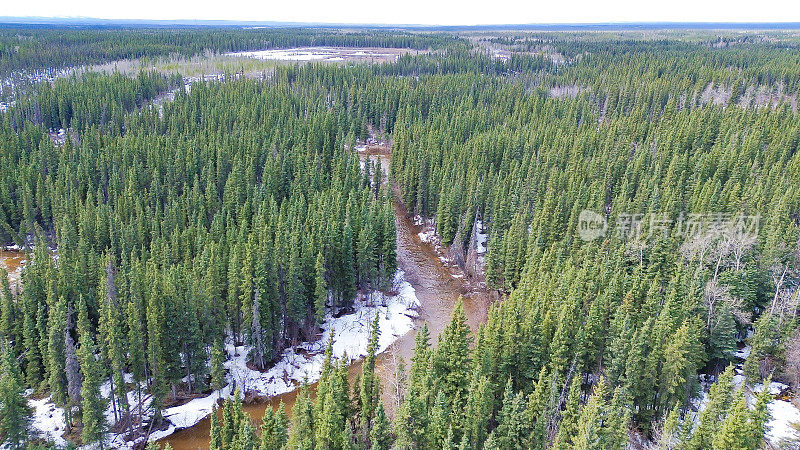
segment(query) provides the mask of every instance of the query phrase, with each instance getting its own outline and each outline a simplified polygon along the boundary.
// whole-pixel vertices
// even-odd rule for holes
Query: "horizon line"
[[[459,24],[424,24],[402,23],[359,22],[274,21],[262,20],[196,19],[147,19],[125,18],[101,18],[86,16],[0,16],[0,24],[27,25],[116,25],[145,24],[160,25],[232,26],[305,27],[324,27],[429,28],[512,28],[539,27],[548,28],[561,27],[656,27],[704,28],[712,30],[715,26],[728,29],[745,26],[749,28],[765,26],[771,29],[788,28],[800,28],[800,21],[610,21],[588,22],[545,22],[511,23]]]

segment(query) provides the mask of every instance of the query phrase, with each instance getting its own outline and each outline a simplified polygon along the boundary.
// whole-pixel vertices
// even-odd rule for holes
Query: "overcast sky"
[[[462,1],[410,0],[381,1],[376,0],[120,0],[0,0],[0,16],[87,17],[109,19],[176,19],[356,23],[469,25],[484,24],[635,22],[671,21],[676,22],[800,22],[800,0],[534,0],[522,1],[502,0]]]

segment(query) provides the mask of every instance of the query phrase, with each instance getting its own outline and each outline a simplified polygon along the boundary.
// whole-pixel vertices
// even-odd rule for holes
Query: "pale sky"
[[[508,0],[481,0],[444,1],[428,0],[287,0],[279,1],[257,0],[43,0],[0,0],[0,16],[88,17],[107,19],[169,19],[266,21],[348,23],[471,25],[480,24],[571,23],[636,22],[800,22],[800,0],[541,0],[520,1]]]

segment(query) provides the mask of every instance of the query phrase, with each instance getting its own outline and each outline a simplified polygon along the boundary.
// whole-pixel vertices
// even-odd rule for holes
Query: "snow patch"
[[[153,431],[149,437],[150,442],[159,440],[179,430],[193,426],[209,415],[218,399],[230,397],[238,387],[242,394],[249,392],[264,396],[274,396],[293,391],[300,383],[317,381],[321,374],[325,348],[332,333],[334,338],[333,353],[337,359],[346,358],[348,363],[366,355],[371,326],[375,316],[379,316],[379,336],[377,353],[383,352],[396,340],[413,329],[419,303],[414,288],[405,280],[403,271],[397,271],[393,284],[396,294],[389,296],[376,291],[354,303],[354,313],[334,317],[329,313],[323,325],[319,339],[285,350],[279,362],[264,373],[250,369],[247,364],[250,347],[227,344],[225,349],[229,358],[224,364],[228,372],[226,386],[204,397],[193,399],[184,404],[164,409],[161,413],[170,424],[166,429]],[[52,440],[58,448],[67,446],[67,441],[61,436],[65,429],[64,410],[52,403],[49,397],[41,400],[28,400],[35,413],[31,428],[47,439]],[[137,441],[126,441],[126,432],[106,435],[105,443],[112,448],[132,448]],[[128,402],[132,411],[137,411],[139,406],[138,393],[134,390],[128,392]],[[101,386],[101,394],[105,399],[111,396],[111,383],[107,379]],[[105,414],[108,425],[114,425],[114,414],[110,401]],[[147,410],[151,399],[149,395],[143,394],[142,407]],[[131,374],[125,373],[125,383],[133,383]],[[144,417],[149,418],[153,411],[148,411]]]
[[[771,395],[775,396],[779,395],[787,390],[788,390],[789,386],[785,384],[777,382],[771,382],[769,386],[768,390]],[[764,390],[764,386],[761,382],[753,387],[753,392],[760,393]]]
[[[800,439],[800,433],[792,427],[792,423],[800,423],[800,410],[790,402],[782,400],[774,400],[768,404],[768,408],[771,415],[771,419],[768,423],[766,437],[771,443],[780,445],[781,441],[790,441]]]
[[[422,242],[429,244],[435,244],[436,242],[436,235],[434,230],[432,229],[426,229],[423,231],[418,233],[418,236]]]
[[[476,232],[475,239],[476,237],[476,253],[480,255],[484,254],[487,249],[486,244],[487,246],[488,236],[481,220],[476,220],[475,224]]]
[[[748,358],[751,352],[752,348],[752,347],[748,345],[740,349],[733,353],[733,357],[734,356],[743,360]]]
[[[29,399],[28,403],[33,410],[33,416],[31,424],[31,428],[37,432],[40,436],[46,440],[50,440],[58,446],[63,447],[67,445],[66,440],[61,437],[66,428],[66,423],[63,409],[58,407],[52,402],[50,397],[38,400]]]
[[[332,332],[334,337],[333,356],[338,359],[346,358],[347,362],[366,356],[368,341],[372,322],[377,314],[379,318],[379,336],[377,353],[383,352],[396,340],[414,328],[414,320],[418,315],[415,309],[420,305],[414,289],[404,278],[403,272],[399,270],[394,279],[398,294],[393,296],[386,296],[379,292],[374,292],[366,298],[357,300],[354,313],[336,317],[328,315],[322,327],[323,332],[316,341],[304,343],[297,347],[285,350],[279,362],[267,371],[263,373],[248,368],[246,363],[249,348],[228,345],[227,350],[234,355],[227,364],[236,387],[245,392],[253,391],[261,395],[276,396],[293,390],[303,382],[313,382],[320,378],[324,357],[324,351]]]
[[[150,441],[161,439],[181,429],[193,426],[210,414],[214,405],[219,398],[229,397],[237,388],[242,393],[251,392],[265,396],[274,396],[292,391],[304,382],[313,382],[319,379],[323,364],[325,347],[332,332],[334,338],[333,353],[336,358],[347,358],[348,362],[365,357],[372,323],[376,313],[379,317],[379,336],[377,353],[383,352],[397,339],[413,329],[419,303],[414,288],[405,280],[403,271],[397,271],[394,282],[397,294],[390,296],[375,292],[355,303],[353,313],[337,317],[328,314],[322,327],[323,331],[318,339],[284,351],[280,361],[264,373],[248,368],[247,361],[250,350],[249,346],[238,346],[228,343],[225,348],[229,358],[225,363],[228,373],[228,385],[206,397],[194,399],[182,405],[165,409],[162,414],[171,424],[168,429],[152,432]]]

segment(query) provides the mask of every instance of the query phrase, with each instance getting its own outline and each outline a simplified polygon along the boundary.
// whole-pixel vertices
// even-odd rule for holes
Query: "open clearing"
[[[321,47],[302,47],[298,48],[276,49],[227,53],[226,56],[233,56],[246,57],[265,60],[298,61],[318,61],[339,62],[346,61],[355,62],[359,61],[378,62],[392,62],[397,60],[401,55],[409,53],[419,54],[419,50],[396,48]]]

